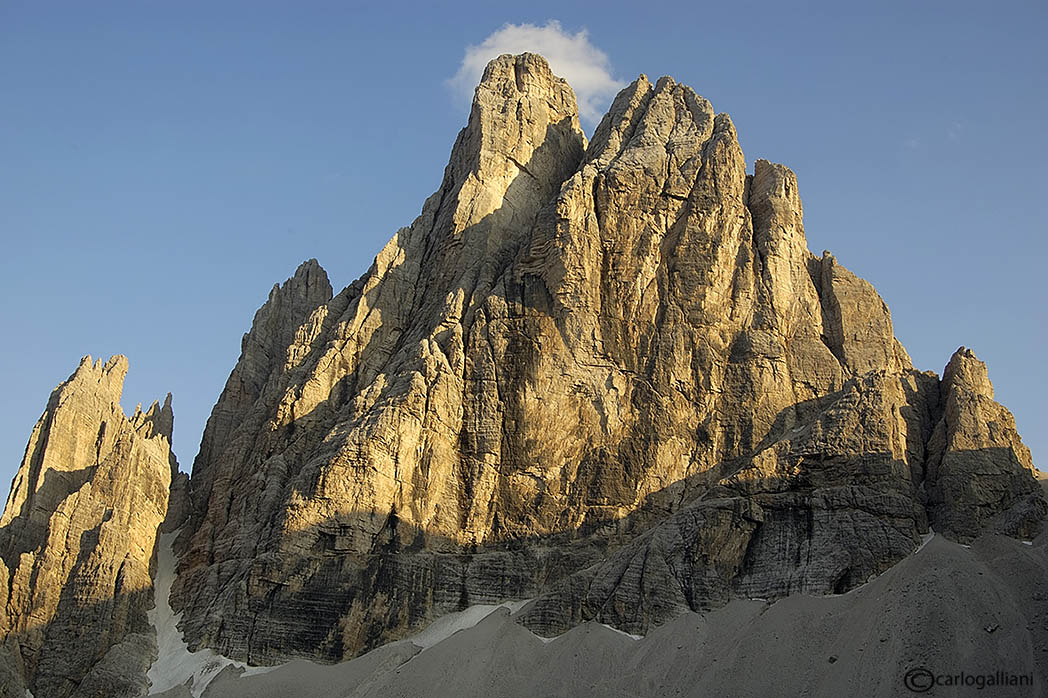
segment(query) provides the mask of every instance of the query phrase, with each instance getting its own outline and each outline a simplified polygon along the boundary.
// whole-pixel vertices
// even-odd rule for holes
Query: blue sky
[[[798,173],[810,249],[826,250],[877,287],[894,314],[896,333],[920,368],[938,372],[962,343],[988,362],[999,400],[1012,410],[1039,467],[1048,469],[1044,392],[1048,378],[1045,295],[1047,138],[1045,134],[1048,13],[1043,2],[880,2],[853,9],[842,3],[602,3],[591,10],[579,4],[531,2],[508,11],[493,3],[325,3],[305,2],[0,2],[0,307],[2,379],[6,395],[0,407],[0,478],[12,477],[50,391],[74,370],[82,354],[130,356],[124,409],[174,393],[176,453],[188,471],[208,413],[238,355],[240,339],[272,285],[288,277],[302,260],[316,256],[339,289],[364,272],[383,243],[416,216],[423,201],[439,184],[452,142],[468,116],[468,101],[453,82],[467,52],[508,23],[545,26],[550,19],[606,55],[608,76],[617,81],[671,74],[733,116],[748,163],[759,157],[787,164]]]

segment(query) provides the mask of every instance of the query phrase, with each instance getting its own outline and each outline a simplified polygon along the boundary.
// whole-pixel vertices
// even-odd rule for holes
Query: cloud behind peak
[[[567,80],[576,94],[580,119],[590,128],[599,121],[615,93],[626,84],[612,77],[610,62],[606,54],[590,42],[588,33],[584,28],[574,34],[564,30],[558,21],[550,20],[543,26],[528,24],[506,24],[491,34],[479,44],[468,46],[459,69],[449,82],[452,88],[461,94],[470,94],[481,78],[486,65],[491,59],[506,53],[517,54],[529,51],[540,54],[548,61],[553,72]]]

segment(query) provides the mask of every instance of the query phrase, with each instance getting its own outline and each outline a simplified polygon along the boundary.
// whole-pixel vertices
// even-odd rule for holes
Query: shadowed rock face
[[[847,594],[830,596],[795,595],[777,601],[737,600],[706,614],[684,613],[638,640],[593,622],[582,624],[555,639],[543,641],[515,623],[506,608],[420,652],[413,639],[389,644],[352,661],[326,666],[299,660],[257,676],[238,676],[239,670],[229,667],[208,686],[203,698],[415,698],[422,696],[529,698],[540,696],[606,698],[731,696],[741,698],[784,696],[898,698],[908,695],[902,679],[914,667],[949,667],[964,661],[968,675],[1009,671],[1024,678],[1010,686],[1004,681],[969,694],[1008,698],[1043,696],[1048,685],[1047,628],[1041,620],[1048,611],[1048,597],[1041,589],[1048,567],[1044,535],[1032,547],[1004,537],[984,536],[968,550],[939,536],[873,581]]]
[[[681,612],[718,606],[731,597],[844,592],[913,551],[929,521],[961,540],[990,528],[1025,537],[1037,530],[1046,510],[1013,423],[964,349],[952,360],[945,379],[915,370],[893,334],[890,313],[873,288],[826,255],[807,251],[796,177],[784,166],[758,160],[748,176],[733,124],[691,89],[665,77],[653,85],[643,76],[620,93],[588,145],[578,125],[573,93],[537,55],[501,56],[489,65],[441,183],[414,224],[397,232],[366,275],[336,295],[316,261],[307,262],[261,307],[205,433],[194,467],[174,600],[190,643],[261,664],[299,655],[338,660],[399,636],[444,612],[480,602],[538,597],[521,620],[544,635],[592,618],[640,632]]]
[[[54,391],[29,440],[24,460],[16,475],[0,523],[0,631],[6,668],[5,695],[25,696],[21,681],[38,696],[137,696],[147,688],[144,673],[154,658],[155,643],[145,614],[152,602],[151,563],[158,529],[168,509],[169,489],[177,464],[169,448],[173,422],[171,397],[127,418],[118,404],[129,363],[124,356],[115,356],[104,364],[86,356],[74,374]]]

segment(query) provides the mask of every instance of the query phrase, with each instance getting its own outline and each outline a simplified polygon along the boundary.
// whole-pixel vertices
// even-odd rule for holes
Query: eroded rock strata
[[[847,591],[911,553],[930,524],[961,541],[990,529],[1026,538],[1038,532],[1046,508],[1010,414],[993,400],[984,367],[962,348],[943,377],[916,371],[893,333],[889,311],[874,289],[827,255],[807,251],[796,177],[788,168],[758,159],[749,176],[732,122],[684,84],[641,77],[620,93],[588,144],[578,124],[573,92],[537,55],[499,57],[488,66],[439,188],[412,225],[399,231],[363,277],[336,295],[316,261],[307,262],[261,307],[207,428],[193,470],[174,601],[189,642],[258,664],[299,656],[338,660],[402,636],[442,613],[478,603],[534,597],[521,622],[547,636],[592,618],[639,633],[686,610],[706,610],[732,598]]]
[[[155,656],[155,641],[145,613],[152,604],[151,570],[157,531],[167,512],[172,474],[179,470],[169,447],[173,424],[171,398],[126,417],[119,404],[128,364],[126,357],[115,356],[105,363],[85,357],[73,375],[55,389],[31,436],[0,521],[0,629],[3,695],[24,698],[27,687],[38,697],[143,696],[148,686],[144,675]]]

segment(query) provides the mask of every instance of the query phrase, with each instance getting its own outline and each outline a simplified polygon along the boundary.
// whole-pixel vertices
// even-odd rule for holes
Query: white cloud
[[[576,94],[581,119],[592,126],[599,121],[614,95],[626,84],[612,77],[609,59],[605,53],[590,43],[587,30],[583,29],[573,35],[563,29],[558,21],[550,20],[543,26],[528,24],[506,24],[477,45],[468,46],[459,71],[448,81],[453,88],[464,94],[471,94],[482,76],[485,66],[492,59],[505,53],[516,54],[528,51],[540,54],[546,58],[555,74],[567,80]]]

